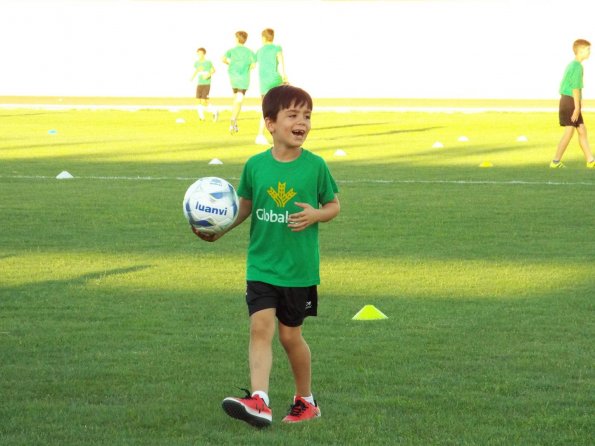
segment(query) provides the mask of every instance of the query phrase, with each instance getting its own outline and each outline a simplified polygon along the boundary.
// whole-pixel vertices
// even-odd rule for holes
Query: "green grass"
[[[321,228],[322,264],[320,316],[306,321],[304,332],[313,352],[314,391],[323,412],[320,421],[288,427],[280,423],[294,391],[288,364],[277,342],[271,385],[274,426],[261,432],[227,418],[219,407],[221,399],[248,385],[247,357],[248,323],[243,297],[248,225],[242,226],[214,244],[201,243],[188,229],[181,212],[182,194],[195,177],[217,174],[237,184],[244,160],[261,149],[252,144],[258,123],[257,113],[244,113],[239,136],[228,136],[226,114],[220,122],[198,125],[194,112],[0,110],[0,445],[224,445],[229,444],[588,445],[594,436],[593,301],[595,294],[595,242],[593,237],[595,173],[587,170],[574,140],[565,158],[566,171],[546,168],[560,134],[554,113],[316,113],[307,147],[326,159],[341,189],[341,216]],[[363,323],[350,319],[364,304],[374,304],[390,319]],[[62,169],[73,173],[75,180],[53,179]],[[495,165],[488,170],[477,166],[486,159]],[[431,149],[433,142],[442,141],[445,149]],[[347,157],[334,156],[336,149],[346,150]],[[216,156],[224,165],[207,165]],[[527,135],[527,143],[516,142],[518,135]]]

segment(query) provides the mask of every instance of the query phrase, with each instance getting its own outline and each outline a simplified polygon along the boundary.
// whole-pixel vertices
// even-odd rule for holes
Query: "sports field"
[[[315,111],[307,148],[325,158],[340,187],[341,215],[321,228],[322,262],[319,317],[306,320],[304,331],[313,353],[314,392],[322,411],[321,419],[299,425],[282,425],[293,391],[289,367],[277,342],[271,384],[272,428],[260,431],[228,418],[219,407],[222,399],[249,385],[247,361],[248,321],[244,300],[244,266],[249,224],[243,225],[214,244],[203,243],[190,232],[180,206],[186,189],[198,176],[221,176],[236,185],[245,159],[264,148],[253,145],[260,116],[252,110],[241,115],[239,135],[227,134],[229,112],[223,112],[218,123],[199,123],[193,110],[136,110],[90,110],[0,109],[0,444],[5,445],[537,445],[590,445],[595,437],[594,414],[595,172],[586,169],[575,138],[564,159],[567,170],[547,168],[560,134],[555,112],[465,112]],[[369,303],[390,317],[380,321],[352,321],[353,314]],[[76,178],[68,180],[54,179],[65,169]],[[587,125],[595,120],[595,113],[585,113]],[[215,157],[224,164],[208,164]]]

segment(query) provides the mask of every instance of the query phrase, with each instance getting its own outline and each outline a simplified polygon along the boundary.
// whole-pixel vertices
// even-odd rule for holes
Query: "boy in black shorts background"
[[[587,168],[595,169],[595,159],[589,145],[586,129],[581,111],[582,101],[583,75],[583,69],[582,62],[588,58],[590,54],[590,43],[583,39],[577,39],[573,45],[573,50],[575,54],[575,58],[566,68],[563,79],[560,86],[560,91],[561,97],[559,107],[559,116],[560,126],[565,127],[563,135],[558,145],[554,159],[550,162],[550,168],[561,168],[565,167],[561,161],[562,157],[572,138],[576,129],[579,136],[579,144],[584,154]]]
[[[196,93],[196,97],[198,100],[197,112],[200,120],[204,122],[205,118],[204,112],[205,108],[213,114],[213,121],[217,121],[218,117],[218,111],[209,104],[209,96],[212,76],[215,72],[215,69],[211,61],[206,59],[206,49],[202,47],[197,49],[197,59],[194,65],[195,70],[191,78],[191,82],[195,77],[197,80]]]

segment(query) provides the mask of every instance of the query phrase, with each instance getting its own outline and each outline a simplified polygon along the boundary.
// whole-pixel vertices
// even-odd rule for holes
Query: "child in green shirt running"
[[[302,335],[302,327],[305,317],[317,315],[317,286],[320,282],[318,224],[332,220],[340,211],[337,186],[323,159],[302,147],[311,128],[312,98],[304,90],[288,85],[283,85],[271,89],[264,97],[262,106],[266,127],[273,137],[273,147],[250,158],[245,164],[238,189],[239,201],[239,212],[236,222],[224,233],[213,235],[204,234],[193,228],[194,233],[205,241],[215,241],[251,216],[250,239],[247,260],[247,285],[246,298],[250,320],[249,358],[251,389],[243,398],[224,398],[222,405],[227,414],[257,427],[264,427],[271,424],[272,418],[268,394],[269,378],[272,365],[272,343],[277,319],[279,338],[290,362],[295,384],[295,393],[290,411],[282,422],[293,423],[320,417],[320,410],[312,395],[311,382],[311,352]]]
[[[250,71],[254,68],[256,60],[255,55],[252,51],[245,46],[245,42],[247,41],[248,35],[245,31],[239,31],[235,33],[236,41],[236,46],[228,50],[222,58],[223,62],[228,65],[228,72],[232,89],[234,94],[234,99],[232,107],[232,113],[229,132],[233,135],[239,131],[237,120],[239,116],[244,98],[250,84]]]
[[[201,121],[205,120],[204,112],[205,108],[213,114],[213,121],[217,121],[218,117],[218,111],[209,104],[209,96],[212,76],[215,72],[215,69],[211,61],[206,59],[206,49],[202,47],[197,49],[197,59],[194,65],[195,69],[190,81],[197,79],[196,96],[199,102],[197,109],[198,116]]]
[[[562,157],[570,142],[574,134],[575,128],[579,136],[579,144],[584,154],[587,168],[595,169],[595,160],[588,141],[587,132],[581,111],[582,104],[583,70],[582,62],[588,58],[590,54],[590,43],[584,39],[579,39],[574,42],[573,47],[575,58],[566,68],[560,87],[559,119],[560,125],[565,128],[563,135],[558,145],[554,158],[550,164],[550,168],[561,168],[565,167],[561,161]]]

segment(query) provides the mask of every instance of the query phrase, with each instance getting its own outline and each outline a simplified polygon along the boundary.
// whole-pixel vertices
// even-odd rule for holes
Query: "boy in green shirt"
[[[213,114],[213,121],[217,121],[218,117],[218,111],[209,104],[209,96],[212,76],[215,72],[215,69],[211,61],[206,59],[206,49],[201,47],[197,49],[197,54],[198,58],[194,65],[195,70],[191,78],[191,82],[197,76],[196,98],[200,101],[197,108],[197,112],[201,121],[205,120],[204,112],[205,108]]]
[[[582,62],[588,58],[590,54],[590,43],[582,39],[577,39],[573,45],[573,50],[575,54],[575,59],[567,66],[560,86],[559,121],[561,126],[565,127],[563,135],[558,145],[554,159],[550,162],[550,168],[561,168],[565,167],[561,159],[571,140],[576,129],[579,136],[579,144],[584,154],[587,168],[591,169],[595,168],[595,158],[590,148],[587,136],[587,130],[584,123],[581,111],[582,101],[583,75],[583,69]]]
[[[320,282],[319,263],[318,223],[331,221],[340,211],[337,186],[323,159],[302,147],[311,128],[312,98],[303,90],[286,84],[271,89],[264,97],[262,106],[266,127],[273,137],[273,148],[250,158],[245,164],[238,189],[239,201],[239,213],[237,219],[227,232],[251,217],[250,238],[247,260],[247,288],[246,297],[250,318],[249,362],[252,393],[248,391],[244,398],[224,398],[222,405],[227,414],[257,427],[264,427],[271,424],[272,418],[268,395],[269,378],[272,365],[272,341],[275,331],[275,318],[278,322],[279,338],[291,365],[295,383],[295,394],[290,412],[282,421],[289,423],[320,417],[320,411],[313,397],[311,387],[311,355],[308,345],[302,336],[303,319],[317,314],[317,286]],[[192,229],[204,241],[215,241],[226,233],[208,235]]]
[[[274,30],[270,28],[266,28],[261,33],[263,45],[256,53],[256,58],[258,65],[259,79],[261,98],[272,88],[287,83],[287,76],[285,70],[285,65],[281,46],[274,44]],[[265,126],[264,117],[261,117],[259,131],[255,143],[261,145],[269,145],[268,141],[264,134],[264,130]]]
[[[232,113],[230,127],[230,133],[233,134],[239,132],[237,121],[241,109],[245,94],[250,85],[250,72],[254,67],[256,61],[254,53],[243,45],[247,42],[248,34],[244,31],[239,31],[235,33],[236,39],[236,46],[228,50],[223,57],[223,62],[228,65],[228,72],[232,89],[234,94],[234,101],[232,107]]]

